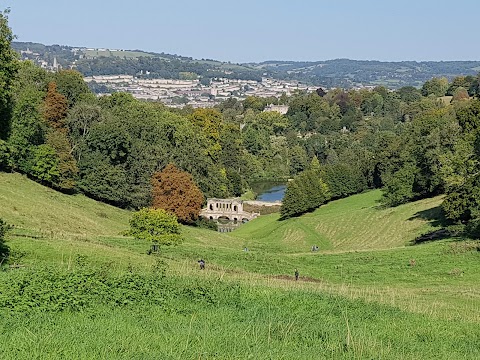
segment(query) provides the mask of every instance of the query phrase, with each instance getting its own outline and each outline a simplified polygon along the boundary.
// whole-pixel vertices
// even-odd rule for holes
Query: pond
[[[254,192],[258,194],[256,200],[260,201],[271,202],[282,201],[285,193],[286,187],[286,182],[281,182],[263,181],[261,182],[256,182],[251,185]]]

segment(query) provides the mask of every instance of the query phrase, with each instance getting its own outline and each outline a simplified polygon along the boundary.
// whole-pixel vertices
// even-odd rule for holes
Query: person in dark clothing
[[[198,261],[199,265],[201,270],[204,270],[205,268],[205,261],[202,259]]]
[[[294,272],[295,276],[295,280],[297,281],[299,277],[299,274],[298,269],[295,269],[295,274]]]

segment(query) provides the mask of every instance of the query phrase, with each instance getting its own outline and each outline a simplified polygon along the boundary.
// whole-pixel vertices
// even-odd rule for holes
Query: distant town
[[[305,84],[295,80],[280,80],[262,76],[261,81],[253,80],[244,80],[219,77],[212,78],[208,85],[197,79],[181,80],[177,79],[151,78],[148,70],[143,70],[136,76],[124,74],[87,76],[83,79],[96,91],[99,96],[114,92],[126,92],[131,94],[136,98],[145,100],[160,101],[168,106],[180,108],[186,105],[194,107],[211,107],[229,98],[234,98],[242,100],[249,96],[268,97],[279,97],[284,94],[288,96],[298,91],[309,92],[314,91],[319,87]],[[117,56],[124,54],[130,55],[134,52],[115,49],[69,48],[62,48],[71,52],[75,60],[66,68],[76,68],[76,60],[89,59],[104,55]],[[28,48],[20,51],[22,58],[34,61],[41,67],[50,71],[58,71],[67,66],[61,65],[56,56],[47,57]],[[274,110],[281,112],[287,111],[279,107]],[[230,74],[226,70],[224,74]]]
[[[279,97],[283,94],[291,95],[296,91],[314,92],[318,87],[308,86],[295,81],[284,81],[268,78],[262,78],[261,82],[250,80],[244,80],[220,78],[215,78],[210,85],[202,85],[199,80],[148,79],[137,78],[129,75],[107,75],[103,76],[93,76],[84,78],[87,83],[94,83],[104,85],[113,91],[128,92],[138,99],[151,100],[159,100],[168,106],[177,107],[182,107],[187,104],[193,107],[210,107],[229,98],[244,99],[248,96],[269,97]]]

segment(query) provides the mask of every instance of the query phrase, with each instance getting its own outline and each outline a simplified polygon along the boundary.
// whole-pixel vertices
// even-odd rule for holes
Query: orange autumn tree
[[[57,87],[55,82],[50,82],[48,85],[48,91],[45,99],[44,110],[44,116],[49,126],[54,129],[63,131],[65,128],[65,119],[67,115],[68,107],[67,98],[59,93],[57,91]]]
[[[151,180],[152,186],[152,206],[157,209],[163,209],[175,214],[181,223],[192,223],[198,218],[204,199],[202,192],[197,186],[189,173],[179,169],[174,165],[170,163],[160,172],[154,173]]]

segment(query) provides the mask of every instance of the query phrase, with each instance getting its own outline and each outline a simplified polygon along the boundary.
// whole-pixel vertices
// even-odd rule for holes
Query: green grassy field
[[[228,235],[191,227],[183,227],[185,242],[178,247],[164,250],[160,257],[145,255],[150,244],[120,235],[128,226],[129,212],[99,203],[80,195],[64,195],[37,184],[20,175],[0,173],[0,217],[16,226],[6,239],[11,251],[10,263],[0,273],[0,317],[0,358],[14,359],[159,359],[308,359],[327,358],[350,359],[475,359],[480,357],[480,284],[480,253],[473,242],[451,239],[413,246],[408,245],[416,236],[437,228],[441,198],[428,199],[394,208],[381,208],[378,203],[381,193],[373,191],[332,202],[303,217],[280,222],[277,215],[262,216]],[[201,273],[196,262],[201,257],[207,261],[207,269]],[[292,279],[295,267],[301,272],[299,282]],[[321,251],[313,253],[309,250],[316,243]]]
[[[103,57],[117,57],[130,59],[134,59],[140,57],[153,57],[154,55],[145,52],[137,51],[131,51],[127,50],[123,51],[107,50],[87,50],[84,52],[86,57],[90,58]]]

